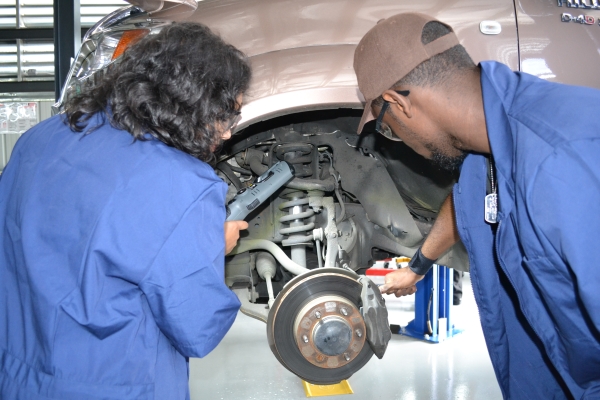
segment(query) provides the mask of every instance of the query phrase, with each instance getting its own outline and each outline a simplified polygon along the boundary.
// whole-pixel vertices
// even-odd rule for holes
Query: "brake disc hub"
[[[337,383],[349,377],[364,366],[374,354],[368,342],[367,327],[360,312],[362,284],[358,282],[358,274],[339,268],[318,268],[293,278],[278,295],[269,313],[267,324],[267,336],[270,348],[277,359],[289,370],[307,382],[314,384],[325,385]]]
[[[294,326],[295,337],[298,348],[305,359],[313,365],[323,368],[338,368],[346,365],[357,357],[365,344],[366,333],[366,327],[358,309],[345,298],[338,296],[322,296],[309,302],[298,312]]]

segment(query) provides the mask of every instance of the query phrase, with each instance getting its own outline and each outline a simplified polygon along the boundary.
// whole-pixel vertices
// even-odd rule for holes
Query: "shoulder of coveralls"
[[[28,147],[27,142],[37,142],[36,148],[43,146],[46,141],[51,139],[53,134],[72,134],[74,138],[88,141],[94,144],[103,142],[108,136],[113,143],[113,147],[106,159],[123,171],[123,178],[126,178],[126,171],[132,172],[133,167],[153,177],[156,183],[163,181],[170,186],[179,183],[180,188],[190,196],[189,201],[193,201],[207,188],[213,184],[221,188],[217,191],[222,194],[224,204],[227,185],[216,174],[213,168],[206,163],[180,150],[170,147],[147,133],[146,140],[135,140],[129,132],[112,127],[103,113],[97,113],[90,118],[86,127],[83,132],[72,131],[68,125],[64,114],[56,115],[39,123],[22,135],[13,151],[14,156]],[[100,146],[106,150],[107,146]]]
[[[13,149],[11,154],[11,158],[16,156],[20,153],[21,149],[25,147],[29,141],[34,140],[36,135],[40,134],[44,134],[57,129],[64,129],[63,115],[59,114],[51,117],[40,122],[35,125],[22,134],[17,141]]]
[[[482,74],[486,75],[489,83],[494,86],[497,92],[502,94],[505,110],[512,124],[519,124],[527,128],[540,139],[552,147],[561,146],[570,141],[588,138],[598,137],[600,130],[600,119],[594,117],[597,105],[600,101],[600,90],[587,87],[577,86],[548,81],[526,73],[511,71],[506,65],[496,62],[481,62]]]
[[[165,243],[173,241],[175,234],[187,228],[194,235],[193,227],[209,224],[199,212],[205,210],[215,222],[218,229],[222,229],[225,218],[225,196],[227,186],[208,164],[152,138],[134,141],[129,133],[106,124],[82,138],[82,142],[92,140],[86,147],[95,149],[94,143],[101,145],[105,137],[110,136],[109,152],[102,153],[111,160],[102,164],[113,171],[109,174],[120,182],[111,195],[110,203],[106,203],[96,228],[98,232],[111,231],[111,241],[121,243],[122,247],[106,249],[115,259],[124,260],[122,272],[133,282],[140,282],[149,272],[154,259],[161,251],[165,251]],[[118,146],[113,146],[112,141],[119,141]]]
[[[227,186],[223,180],[219,178],[212,167],[208,164],[198,159],[183,151],[167,145],[150,134],[144,134],[144,140],[134,140],[129,132],[115,128],[106,121],[104,115],[98,113],[90,119],[88,127],[93,128],[94,126],[104,124],[106,128],[114,132],[126,133],[131,137],[132,145],[144,148],[143,152],[147,153],[144,167],[148,168],[155,174],[157,178],[164,177],[171,180],[176,179],[187,184],[191,188],[195,187],[202,191],[212,183],[220,187],[224,197],[227,190]],[[157,159],[161,159],[162,163],[156,162]],[[201,185],[194,186],[196,183],[201,183]]]
[[[148,196],[163,198],[170,207],[175,207],[182,212],[210,191],[212,196],[217,196],[224,212],[227,184],[219,177],[210,165],[178,149],[167,145],[149,134],[144,135],[144,140],[135,140],[129,132],[115,128],[106,121],[103,115],[97,114],[90,119],[89,126],[100,125],[102,129],[97,131],[93,131],[88,135],[103,134],[112,134],[121,138],[131,149],[124,148],[129,153],[133,153],[138,160],[135,169],[145,176],[151,178],[151,188],[145,187],[143,180],[135,179],[137,189]]]

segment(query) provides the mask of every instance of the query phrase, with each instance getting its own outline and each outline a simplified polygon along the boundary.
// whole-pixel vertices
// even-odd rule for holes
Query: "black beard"
[[[437,147],[430,143],[426,143],[425,146],[432,154],[432,158],[430,160],[434,165],[448,172],[453,173],[458,172],[463,162],[467,155],[468,154],[460,150],[460,154],[454,157],[443,154]],[[411,130],[392,112],[391,114],[393,119],[407,132],[414,137],[418,137],[418,135]],[[452,137],[452,142],[456,144],[456,139]]]
[[[467,155],[468,154],[462,151],[460,155],[452,157],[441,153],[438,149],[429,149],[432,151],[432,155],[431,162],[438,167],[448,172],[453,173],[458,172],[463,162]]]

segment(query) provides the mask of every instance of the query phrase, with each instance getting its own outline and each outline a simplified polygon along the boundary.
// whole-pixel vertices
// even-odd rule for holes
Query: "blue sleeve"
[[[154,259],[148,273],[139,285],[146,296],[157,325],[178,351],[183,355],[189,357],[203,357],[216,347],[232,325],[240,305],[237,298],[224,282],[224,223],[225,219],[224,200],[219,186],[215,184],[209,187],[186,211]]]
[[[566,266],[568,273],[563,275],[556,275],[556,279],[573,280],[576,293],[580,300],[580,306],[591,320],[597,333],[600,334],[600,315],[597,311],[600,303],[600,292],[597,287],[600,280],[600,269],[597,264],[600,259],[600,247],[598,240],[600,233],[600,138],[573,141],[558,149],[542,163],[529,190],[530,199],[528,208],[531,214],[532,222],[536,226],[540,242],[547,245],[546,254],[550,254],[549,260],[554,260]]]

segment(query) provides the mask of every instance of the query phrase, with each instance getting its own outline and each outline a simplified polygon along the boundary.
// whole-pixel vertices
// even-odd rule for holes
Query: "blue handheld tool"
[[[226,220],[229,221],[245,219],[249,213],[255,209],[272,195],[276,191],[291,180],[294,176],[294,167],[285,161],[279,161],[257,178],[256,182],[250,187],[241,189],[233,199],[228,204],[226,208],[227,216]]]

